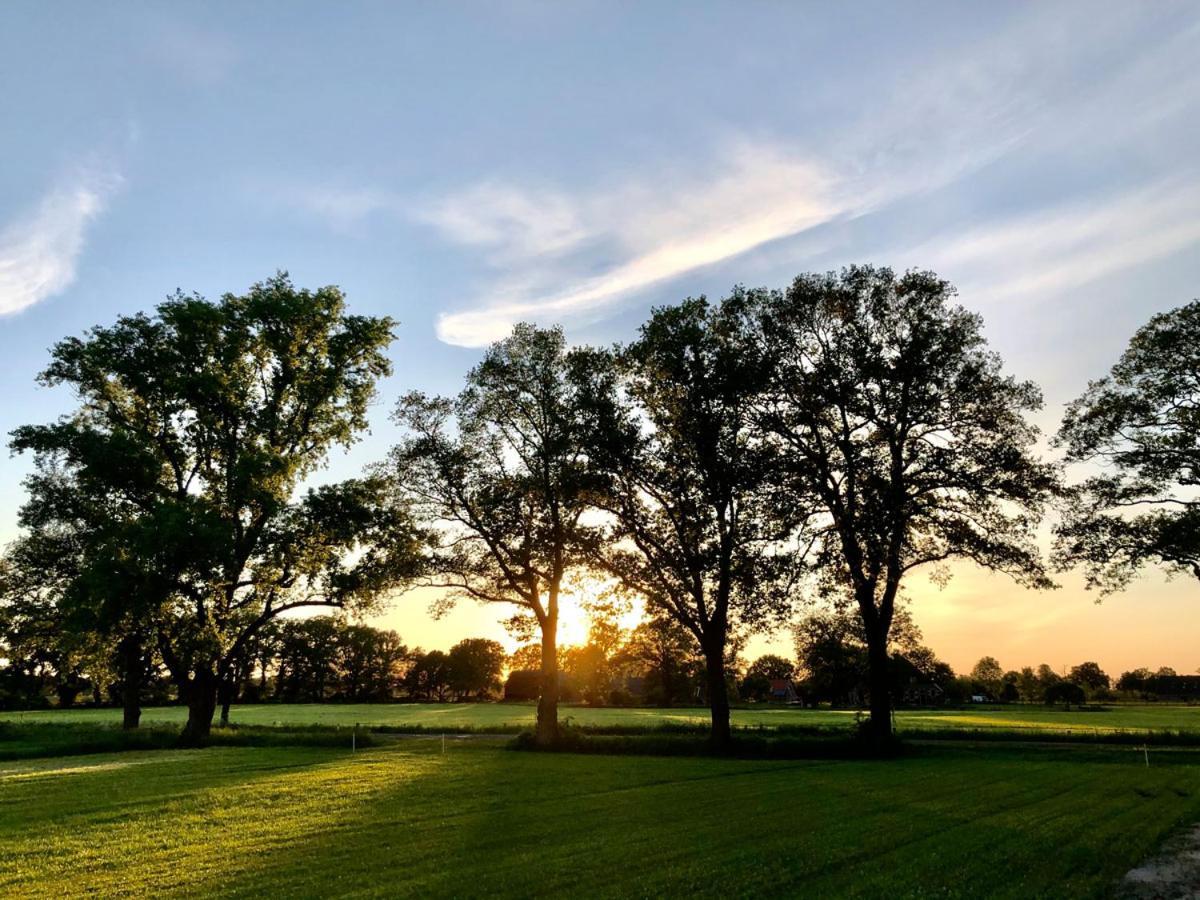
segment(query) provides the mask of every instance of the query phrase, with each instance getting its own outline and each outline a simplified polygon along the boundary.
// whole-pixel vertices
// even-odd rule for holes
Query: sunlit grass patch
[[[232,721],[237,725],[289,728],[300,726],[351,729],[356,725],[407,730],[515,733],[533,726],[536,712],[531,704],[486,703],[480,704],[395,704],[268,704],[233,707]],[[1028,705],[972,707],[966,709],[898,710],[895,723],[902,734],[944,729],[995,729],[1066,732],[1200,732],[1200,706],[1158,704],[1114,705],[1106,708],[1082,710]],[[705,726],[709,717],[705,708],[597,708],[563,705],[559,717],[581,727],[597,728]],[[807,709],[761,705],[733,710],[734,727],[753,728],[796,727],[817,728],[852,728],[856,718],[855,710]],[[119,709],[84,709],[0,713],[0,722],[71,722],[83,724],[119,723]],[[146,709],[142,720],[148,725],[182,727],[186,712],[181,706]]]
[[[0,896],[154,895],[385,896],[410,895],[647,894],[934,895],[1086,896],[1103,892],[1177,825],[1200,816],[1200,771],[1194,750],[1157,754],[1147,769],[1138,753],[1096,747],[1039,752],[995,746],[984,751],[928,748],[891,761],[757,760],[512,753],[493,742],[442,742],[435,738],[407,740],[361,752],[321,747],[231,747],[8,763],[0,776]]]

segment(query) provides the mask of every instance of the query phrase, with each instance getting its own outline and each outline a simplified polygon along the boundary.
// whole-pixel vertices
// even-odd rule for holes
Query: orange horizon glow
[[[1097,661],[1112,678],[1135,668],[1169,666],[1185,675],[1200,668],[1200,588],[1187,578],[1166,579],[1161,573],[1150,570],[1134,581],[1127,590],[1097,602],[1098,594],[1084,590],[1081,575],[1061,576],[1058,591],[1032,591],[1014,584],[1011,580],[964,564],[954,567],[951,581],[942,589],[917,573],[906,584],[911,610],[927,644],[959,674],[967,673],[984,654],[997,658],[1006,670],[1049,663],[1057,672],[1087,660]],[[465,601],[440,620],[433,620],[426,611],[435,592],[423,588],[399,598],[372,623],[396,630],[410,646],[444,650],[465,637],[495,638],[510,652],[522,644],[500,624],[512,612],[509,606],[481,605]],[[587,642],[588,614],[570,592],[563,597],[558,641],[560,648]],[[747,662],[767,652],[793,657],[792,639],[788,629],[752,636],[743,655]],[[618,619],[624,628],[633,628],[641,618],[641,611],[633,608]]]

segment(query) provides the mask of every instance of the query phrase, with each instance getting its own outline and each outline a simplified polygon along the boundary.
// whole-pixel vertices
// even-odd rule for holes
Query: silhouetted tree
[[[140,720],[142,691],[155,659],[153,618],[155,585],[161,582],[160,569],[169,567],[164,550],[147,524],[143,510],[110,483],[115,470],[129,461],[121,458],[96,458],[88,467],[66,464],[56,455],[43,454],[36,457],[34,471],[24,481],[30,495],[20,511],[19,522],[25,532],[5,550],[0,600],[12,623],[22,622],[26,636],[41,632],[55,645],[61,647],[63,661],[78,654],[80,648],[88,648],[94,667],[103,656],[106,676],[92,682],[102,692],[104,682],[117,685],[123,708],[123,728],[136,728]]]
[[[449,687],[461,699],[473,696],[478,699],[484,699],[501,687],[500,677],[504,668],[505,654],[503,647],[497,641],[480,638],[468,638],[456,643],[448,652],[449,678]]]
[[[1068,709],[1071,704],[1082,705],[1087,698],[1083,687],[1070,681],[1060,680],[1049,685],[1044,692],[1044,703],[1051,705],[1062,702]]]
[[[544,743],[556,740],[558,689],[557,632],[563,579],[579,562],[578,535],[591,488],[579,399],[569,375],[571,362],[561,330],[518,325],[510,337],[491,346],[480,364],[469,373],[465,389],[453,400],[412,393],[400,401],[394,417],[410,434],[391,454],[391,468],[400,496],[437,530],[439,541],[431,555],[429,584],[449,590],[448,603],[458,598],[514,605],[524,614],[535,618],[541,638],[542,692],[538,704],[537,739]]]
[[[1034,530],[1056,485],[1054,470],[1031,454],[1038,432],[1025,416],[1042,405],[1037,387],[1002,374],[999,356],[987,350],[978,316],[952,304],[953,287],[929,272],[911,272],[897,278],[889,269],[854,267],[835,274],[799,276],[786,292],[754,291],[758,341],[768,377],[755,418],[786,458],[777,475],[788,487],[800,513],[820,507],[818,560],[828,593],[852,603],[863,620],[869,650],[871,729],[877,742],[891,738],[888,641],[900,589],[909,572],[961,557],[1036,587],[1050,587],[1034,541]]]
[[[608,478],[609,491],[598,501],[612,526],[593,546],[595,563],[661,614],[670,616],[694,636],[705,658],[713,745],[724,747],[731,741],[727,662],[731,634],[780,621],[790,611],[795,574],[805,555],[794,540],[793,522],[780,520],[772,495],[776,480],[769,458],[753,435],[751,412],[759,377],[757,364],[742,337],[743,296],[736,294],[714,307],[702,298],[655,310],[635,341],[618,353],[592,354],[590,409],[594,420],[595,460]]]
[[[1043,697],[1048,689],[1062,680],[1062,677],[1054,671],[1050,665],[1043,663],[1038,666],[1036,675]]]
[[[665,706],[691,699],[694,685],[704,676],[705,666],[703,655],[699,653],[694,637],[674,619],[660,615],[643,620],[632,630],[628,639],[616,655],[616,665],[629,667],[643,678],[646,684],[645,697],[650,702]]]
[[[358,702],[365,701],[376,702],[389,700],[400,685],[410,660],[408,649],[395,631],[379,629],[363,624],[342,623],[336,641],[336,667],[338,679],[338,695],[345,700]]]
[[[1083,687],[1090,694],[1108,690],[1112,680],[1100,667],[1098,663],[1090,661],[1074,666],[1068,674],[1068,680]]]
[[[404,510],[385,501],[382,482],[369,478],[318,487],[295,500],[296,488],[323,463],[330,447],[350,444],[366,425],[366,413],[378,379],[390,371],[384,350],[391,338],[391,320],[346,315],[343,295],[335,288],[298,291],[282,273],[241,296],[229,294],[216,303],[180,294],[158,306],[154,315],[132,315],[56,345],[42,383],[71,386],[81,401],[76,412],[51,425],[23,427],[14,432],[13,449],[36,455],[28,508],[49,522],[63,521],[79,504],[60,503],[58,472],[89,499],[130,512],[119,520],[125,530],[102,548],[132,572],[120,576],[136,586],[136,620],[152,626],[157,648],[190,709],[181,740],[196,743],[209,733],[220,686],[230,680],[245,645],[264,624],[287,610],[310,606],[362,607],[413,572],[416,535]]]
[[[1064,515],[1056,530],[1056,557],[1062,566],[1082,564],[1090,586],[1105,594],[1124,588],[1134,573],[1148,563],[1160,563],[1170,572],[1181,572],[1200,579],[1200,456],[1200,299],[1172,311],[1156,315],[1133,336],[1129,346],[1106,378],[1092,382],[1084,394],[1068,406],[1056,443],[1066,448],[1066,460],[1101,467],[1069,493]]]
[[[338,648],[338,622],[330,616],[315,616],[304,620],[287,620],[280,623],[277,645],[277,672],[275,686],[275,698],[289,702],[323,702],[335,688],[337,680],[336,664]]]
[[[855,611],[835,608],[831,610],[818,610],[803,617],[795,626],[794,637],[799,668],[807,692],[813,700],[824,700],[835,704],[858,703],[869,694],[870,665],[867,638],[861,616]],[[922,643],[922,634],[907,609],[902,607],[896,610],[889,636],[889,685],[893,697],[901,697],[905,691],[930,686],[945,687],[954,677],[953,671]]]
[[[1000,697],[1004,675],[1004,671],[999,663],[994,657],[984,655],[975,665],[971,672],[970,677],[976,681],[983,690],[996,700]]]
[[[765,700],[770,696],[771,681],[776,680],[791,681],[795,673],[795,664],[791,661],[774,654],[766,654],[758,658],[747,668],[741,683],[740,694],[743,699]]]
[[[1042,688],[1038,679],[1031,667],[1025,666],[1018,672],[1015,682],[1019,699],[1025,702],[1038,702],[1042,700]]]
[[[426,699],[446,700],[451,684],[451,667],[448,654],[437,649],[426,653],[417,652],[405,678],[405,687],[411,696]]]

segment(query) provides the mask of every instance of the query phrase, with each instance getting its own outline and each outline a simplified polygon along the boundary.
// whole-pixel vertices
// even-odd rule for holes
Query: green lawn
[[[1039,706],[982,706],[965,710],[898,711],[897,726],[902,734],[937,729],[991,729],[1089,733],[1168,731],[1200,732],[1200,706],[1146,705],[1116,705],[1101,711],[1067,711]],[[453,730],[464,728],[507,728],[514,731],[532,726],[535,714],[533,706],[516,704],[349,704],[267,705],[234,707],[232,722],[250,725],[317,725],[413,727]],[[638,709],[563,707],[559,716],[580,725],[653,725],[667,723],[705,723],[708,717],[707,709]],[[854,721],[854,712],[771,707],[734,710],[734,725],[770,727],[792,725],[848,726]],[[0,721],[116,723],[121,719],[119,709],[83,709],[0,713]],[[145,710],[144,723],[182,723],[186,716],[182,707],[164,707]]]
[[[1132,750],[1022,750],[997,746],[981,752],[942,747],[892,761],[771,761],[518,753],[490,741],[441,742],[422,738],[352,754],[333,749],[217,747],[198,751],[156,751],[0,763],[0,896],[226,895],[264,896],[519,895],[538,893],[623,896],[663,894],[853,896],[1090,896],[1102,894],[1178,825],[1200,817],[1200,767],[1190,751],[1158,752],[1147,769]]]

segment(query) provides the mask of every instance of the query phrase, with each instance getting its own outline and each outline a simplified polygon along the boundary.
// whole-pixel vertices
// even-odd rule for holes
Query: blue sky
[[[371,437],[329,467],[332,478],[380,456],[395,437],[386,412],[405,389],[453,390],[484,344],[521,319],[564,324],[572,341],[628,338],[652,305],[744,284],[782,286],[797,272],[859,262],[932,268],[953,280],[1013,372],[1043,385],[1051,431],[1065,403],[1111,364],[1134,329],[1153,313],[1200,296],[1200,7],[1174,3],[878,4],[701,3],[303,4],[10,3],[0,7],[0,119],[5,125],[0,187],[0,429],[45,419],[69,408],[69,396],[33,385],[54,340],[154,304],[177,287],[216,296],[286,268],[301,285],[340,284],[356,312],[390,314],[402,321]],[[1008,666],[1098,656],[1114,668],[1163,662],[1191,672],[1200,664],[1195,587],[1150,576],[1098,608],[1072,577],[1053,595],[1034,595],[966,570],[944,591],[914,587],[915,613],[934,646],[959,667],[986,648]],[[467,628],[495,631],[493,611],[466,610],[431,626],[417,601],[403,600],[387,621],[428,644],[447,643]],[[0,541],[13,537],[25,461],[0,458]]]

